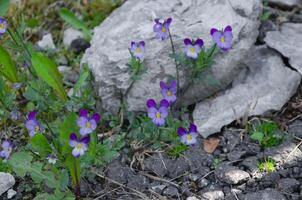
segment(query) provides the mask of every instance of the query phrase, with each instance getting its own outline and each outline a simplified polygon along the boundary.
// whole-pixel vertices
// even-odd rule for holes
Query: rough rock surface
[[[216,132],[220,131],[221,127],[230,123],[236,119],[238,119],[246,115],[259,115],[271,110],[279,110],[290,98],[296,90],[302,77],[296,72],[286,67],[280,57],[274,52],[263,47],[258,47],[251,51],[249,57],[246,62],[248,69],[245,73],[243,73],[233,82],[233,86],[229,89],[217,95],[217,97],[212,98],[197,104],[193,114],[194,121],[197,126],[199,131],[204,138]]]
[[[225,165],[221,165],[214,172],[216,176],[220,181],[230,184],[236,184],[241,183],[249,179],[250,177],[249,173],[245,172],[246,171],[241,170],[236,167]]]
[[[298,71],[302,74],[302,56],[301,58],[302,50],[302,24],[288,23],[286,23],[281,26],[281,30],[279,31],[274,31],[268,32],[264,40],[268,46],[278,51],[284,56],[288,58],[289,58],[289,64]]]
[[[0,196],[9,189],[15,184],[15,179],[11,174],[7,173],[0,172]]]
[[[222,28],[228,25],[232,25],[234,34],[233,49],[227,53],[220,53],[215,60],[215,64],[212,67],[212,77],[220,84],[213,84],[205,82],[199,83],[186,91],[185,97],[179,101],[182,105],[186,105],[199,101],[212,95],[223,88],[227,87],[242,69],[241,63],[257,37],[259,23],[257,19],[261,11],[261,3],[257,0],[247,0],[243,5],[241,0],[202,0],[198,1],[192,0],[168,0],[164,3],[160,0],[131,0],[125,2],[121,7],[117,9],[99,26],[95,28],[94,35],[89,48],[83,58],[82,63],[87,63],[90,67],[95,77],[96,83],[99,89],[99,95],[103,103],[103,107],[113,113],[117,112],[120,106],[120,94],[125,93],[131,82],[126,64],[129,62],[130,57],[128,49],[131,41],[145,40],[146,44],[146,48],[145,65],[148,71],[134,85],[126,98],[126,102],[129,110],[136,111],[140,111],[145,110],[145,103],[147,98],[161,99],[159,84],[160,80],[165,80],[172,75],[176,76],[175,66],[173,60],[168,56],[171,52],[171,47],[169,41],[159,41],[156,39],[152,29],[153,25],[153,21],[156,17],[161,18],[172,17],[173,21],[171,27],[172,36],[175,42],[176,52],[183,52],[183,39],[187,37],[194,38],[202,38],[209,47],[212,43],[209,32],[212,27]],[[186,82],[185,77],[181,70],[181,86]]]
[[[286,199],[278,190],[272,189],[268,189],[264,190],[258,191],[254,193],[250,193],[245,196],[244,200],[286,200]]]

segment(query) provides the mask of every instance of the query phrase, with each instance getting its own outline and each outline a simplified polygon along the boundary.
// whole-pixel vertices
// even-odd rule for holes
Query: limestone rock
[[[211,76],[220,84],[214,84],[203,81],[195,85],[186,91],[184,98],[179,100],[180,106],[188,105],[204,99],[212,95],[218,91],[228,86],[243,68],[241,64],[246,57],[247,53],[255,41],[258,34],[258,29],[259,23],[257,19],[261,12],[261,2],[257,0],[248,0],[243,3],[239,0],[167,0],[164,2],[160,0],[128,0],[121,7],[117,9],[99,26],[95,28],[90,48],[86,52],[81,63],[87,63],[95,76],[96,84],[99,88],[99,95],[102,101],[103,107],[113,113],[117,113],[120,106],[120,95],[125,93],[131,82],[126,64],[130,61],[130,55],[128,50],[131,41],[137,41],[144,40],[146,43],[146,48],[145,65],[148,71],[133,86],[126,98],[126,102],[129,110],[134,111],[145,111],[145,101],[151,97],[159,100],[162,98],[160,92],[159,82],[166,79],[171,76],[176,77],[176,73],[173,59],[168,56],[171,54],[171,47],[169,41],[159,41],[156,39],[152,29],[155,18],[163,18],[172,17],[173,21],[170,27],[176,50],[180,54],[183,50],[183,39],[187,37],[192,38],[202,38],[209,48],[212,44],[211,38],[209,33],[211,28],[216,27],[220,29],[228,25],[232,25],[234,37],[232,50],[226,53],[221,53],[216,57],[215,62],[211,69]],[[181,77],[180,85],[183,86],[187,79],[183,74],[183,69],[180,73]]]
[[[212,98],[206,100],[198,104],[197,105],[193,113],[194,122],[197,126],[200,133],[203,137],[207,137],[215,132],[219,132],[222,127],[246,115],[260,115],[268,111],[275,110],[279,110],[290,98],[295,92],[300,82],[301,78],[300,74],[286,67],[280,57],[275,53],[263,47],[260,47],[250,51],[249,58],[245,62],[248,67],[248,70],[240,75],[233,83],[232,87]]]
[[[0,196],[5,192],[11,188],[15,183],[15,179],[12,175],[8,173],[0,172]]]
[[[302,74],[302,56],[301,58],[302,52],[302,24],[286,23],[281,26],[281,30],[279,31],[274,31],[268,32],[264,40],[268,46],[278,51],[284,56],[288,58],[289,58],[289,64],[294,68],[301,74]]]

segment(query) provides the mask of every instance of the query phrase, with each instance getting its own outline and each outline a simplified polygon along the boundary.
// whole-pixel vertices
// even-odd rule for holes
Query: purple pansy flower
[[[160,83],[161,91],[163,98],[167,100],[170,104],[175,102],[177,98],[176,96],[177,90],[177,84],[175,80],[172,80],[169,85],[162,81]]]
[[[4,34],[6,32],[7,28],[7,23],[6,19],[0,17],[0,36]]]
[[[165,40],[169,38],[169,28],[172,21],[172,18],[169,18],[167,19],[162,22],[161,23],[159,19],[155,19],[154,22],[155,20],[155,25],[153,26],[153,30],[156,34],[156,36],[158,39]]]
[[[211,32],[212,38],[213,40],[221,50],[225,51],[229,50],[232,46],[232,38],[233,40],[232,27],[227,25],[223,31],[218,31],[217,29],[213,28],[212,28],[210,32]]]
[[[8,159],[12,151],[12,146],[10,142],[8,141],[4,141],[2,144],[2,151],[0,153],[0,157],[6,160]]]
[[[196,41],[194,41],[188,38],[187,38],[185,39],[184,40],[185,48],[185,52],[186,56],[190,58],[197,59],[198,55],[201,51],[204,43],[203,40],[198,38]]]
[[[141,60],[145,59],[144,58],[145,50],[145,42],[143,41],[139,41],[141,42],[131,42],[130,51],[135,58]]]
[[[187,145],[194,145],[197,141],[196,139],[198,135],[197,131],[197,127],[193,124],[190,124],[189,130],[186,130],[186,129],[182,127],[178,128],[178,134],[180,138],[181,142]]]
[[[89,142],[90,142],[90,137],[91,136],[87,135],[83,137],[79,140],[76,134],[75,133],[71,133],[70,135],[69,142],[69,146],[73,147],[74,149],[72,151],[72,155],[77,158],[81,156],[87,151]]]
[[[26,127],[29,132],[30,137],[33,137],[36,133],[40,132],[42,133],[43,131],[40,124],[36,119],[37,112],[35,111],[33,111],[29,113],[27,119],[26,123]]]
[[[83,136],[91,133],[96,129],[97,125],[97,124],[100,120],[101,117],[100,116],[98,113],[94,113],[90,118],[88,115],[88,111],[85,109],[81,109],[79,113],[79,118],[77,120],[77,124],[80,128],[80,134]]]
[[[154,99],[149,99],[146,104],[148,109],[148,117],[153,120],[152,121],[155,125],[160,126],[164,125],[165,121],[165,119],[168,115],[168,111],[169,103],[166,99],[161,100],[159,108],[157,108],[157,105]]]

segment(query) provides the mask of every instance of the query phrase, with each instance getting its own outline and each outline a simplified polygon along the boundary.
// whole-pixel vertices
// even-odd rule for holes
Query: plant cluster
[[[268,159],[265,159],[261,162],[258,163],[257,167],[260,172],[264,172],[269,173],[274,172],[276,169],[276,161],[270,158],[266,158]]]
[[[211,65],[218,47],[224,53],[232,47],[232,29],[229,25],[223,30],[211,29],[210,34],[214,42],[212,47],[207,51],[201,39],[192,40],[187,38],[184,39],[184,53],[180,56],[182,60],[177,59],[173,41],[170,30],[172,19],[162,20],[156,19],[153,28],[156,38],[162,41],[170,39],[172,50],[172,56],[175,60],[177,75],[167,82],[161,81],[159,87],[163,98],[158,102],[153,99],[146,99],[147,114],[136,116],[131,113],[127,116],[130,125],[125,127],[123,114],[118,117],[95,113],[95,101],[91,83],[92,78],[87,67],[82,68],[78,81],[72,86],[65,85],[55,63],[52,59],[42,53],[35,50],[30,42],[25,42],[22,35],[24,27],[14,28],[5,18],[0,18],[0,37],[6,33],[11,37],[0,48],[0,108],[1,123],[9,125],[17,124],[21,134],[26,135],[23,142],[25,146],[18,146],[18,152],[14,152],[16,147],[7,133],[1,147],[0,155],[2,159],[0,167],[10,171],[11,167],[20,178],[31,177],[32,181],[38,185],[45,185],[54,191],[50,193],[39,193],[35,199],[80,199],[81,176],[89,174],[92,166],[99,166],[111,160],[125,144],[125,137],[145,142],[155,148],[159,148],[164,144],[170,144],[169,155],[177,157],[190,146],[196,144],[198,133],[196,125],[176,117],[177,110],[172,106],[181,96],[179,85],[179,73],[180,67],[186,67],[192,79],[201,78],[203,71]],[[125,97],[135,82],[147,70],[144,65],[145,49],[147,45],[143,40],[138,42],[131,42],[129,49],[131,57],[129,64],[129,71],[132,82],[124,95]],[[90,30],[68,10],[62,9],[59,14],[64,20],[85,33],[86,39],[89,40],[91,36]],[[98,131],[107,132],[117,132],[114,139],[100,140]],[[73,193],[69,184],[70,177],[73,185]],[[123,106],[121,112],[127,113]],[[183,110],[177,114],[182,115]]]
[[[283,134],[280,134],[280,129],[279,131],[277,123],[270,121],[262,121],[254,127],[252,129],[250,132],[251,134],[250,136],[252,140],[258,141],[259,145],[263,148],[267,148],[278,145],[282,142],[284,138]]]

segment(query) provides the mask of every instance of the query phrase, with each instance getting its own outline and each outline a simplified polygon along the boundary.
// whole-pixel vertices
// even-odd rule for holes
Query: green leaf
[[[2,16],[3,17],[6,13],[8,9],[10,4],[10,0],[0,0],[0,16]]]
[[[259,142],[263,140],[264,136],[265,135],[261,132],[256,131],[254,132],[253,133],[250,137],[251,137],[251,139],[259,141]]]
[[[60,183],[60,188],[62,191],[66,189],[68,185],[69,181],[69,175],[67,170],[64,170],[60,175],[59,179]]]
[[[64,120],[62,124],[61,124],[59,128],[60,136],[60,141],[62,145],[62,153],[65,154],[71,154],[71,147],[69,147],[69,137],[71,133],[75,133],[78,132],[78,128],[79,129],[76,123],[76,121],[78,117],[75,113],[70,113]]]
[[[63,86],[63,83],[62,78],[59,72],[55,63],[47,57],[41,53],[33,53],[32,56],[32,63],[35,70],[38,76],[42,79],[51,87],[55,90],[57,94],[61,99],[65,101],[67,100],[67,96]]]
[[[57,190],[53,193],[55,194],[42,193],[37,195],[33,200],[74,200],[73,194],[72,194],[69,192],[62,192],[58,190]]]
[[[14,170],[17,175],[18,176],[23,178],[26,174],[27,173],[29,168],[31,168],[31,162],[33,158],[31,155],[25,152],[17,152],[19,153],[14,153],[11,157],[8,162],[12,166]]]
[[[90,40],[92,36],[91,35],[90,31],[86,25],[80,20],[70,11],[66,8],[62,8],[59,12],[60,17],[66,22],[68,23],[75,28],[83,32],[85,37],[85,39]]]
[[[90,74],[90,70],[89,72],[88,68],[84,67],[82,72],[81,72],[80,76],[78,80],[74,86],[73,95],[75,95],[80,88],[85,82],[89,76]]]
[[[2,74],[5,78],[11,82],[18,82],[17,72],[16,65],[12,59],[11,58],[8,52],[1,46],[0,47],[0,74]]]
[[[32,138],[31,143],[34,149],[39,152],[39,153],[42,157],[46,157],[48,155],[52,152],[51,148],[46,138],[43,134],[37,134]]]
[[[77,185],[80,180],[80,160],[72,156],[71,152],[68,156],[67,154],[66,162],[66,166],[69,170],[70,174],[72,178],[73,185]]]

